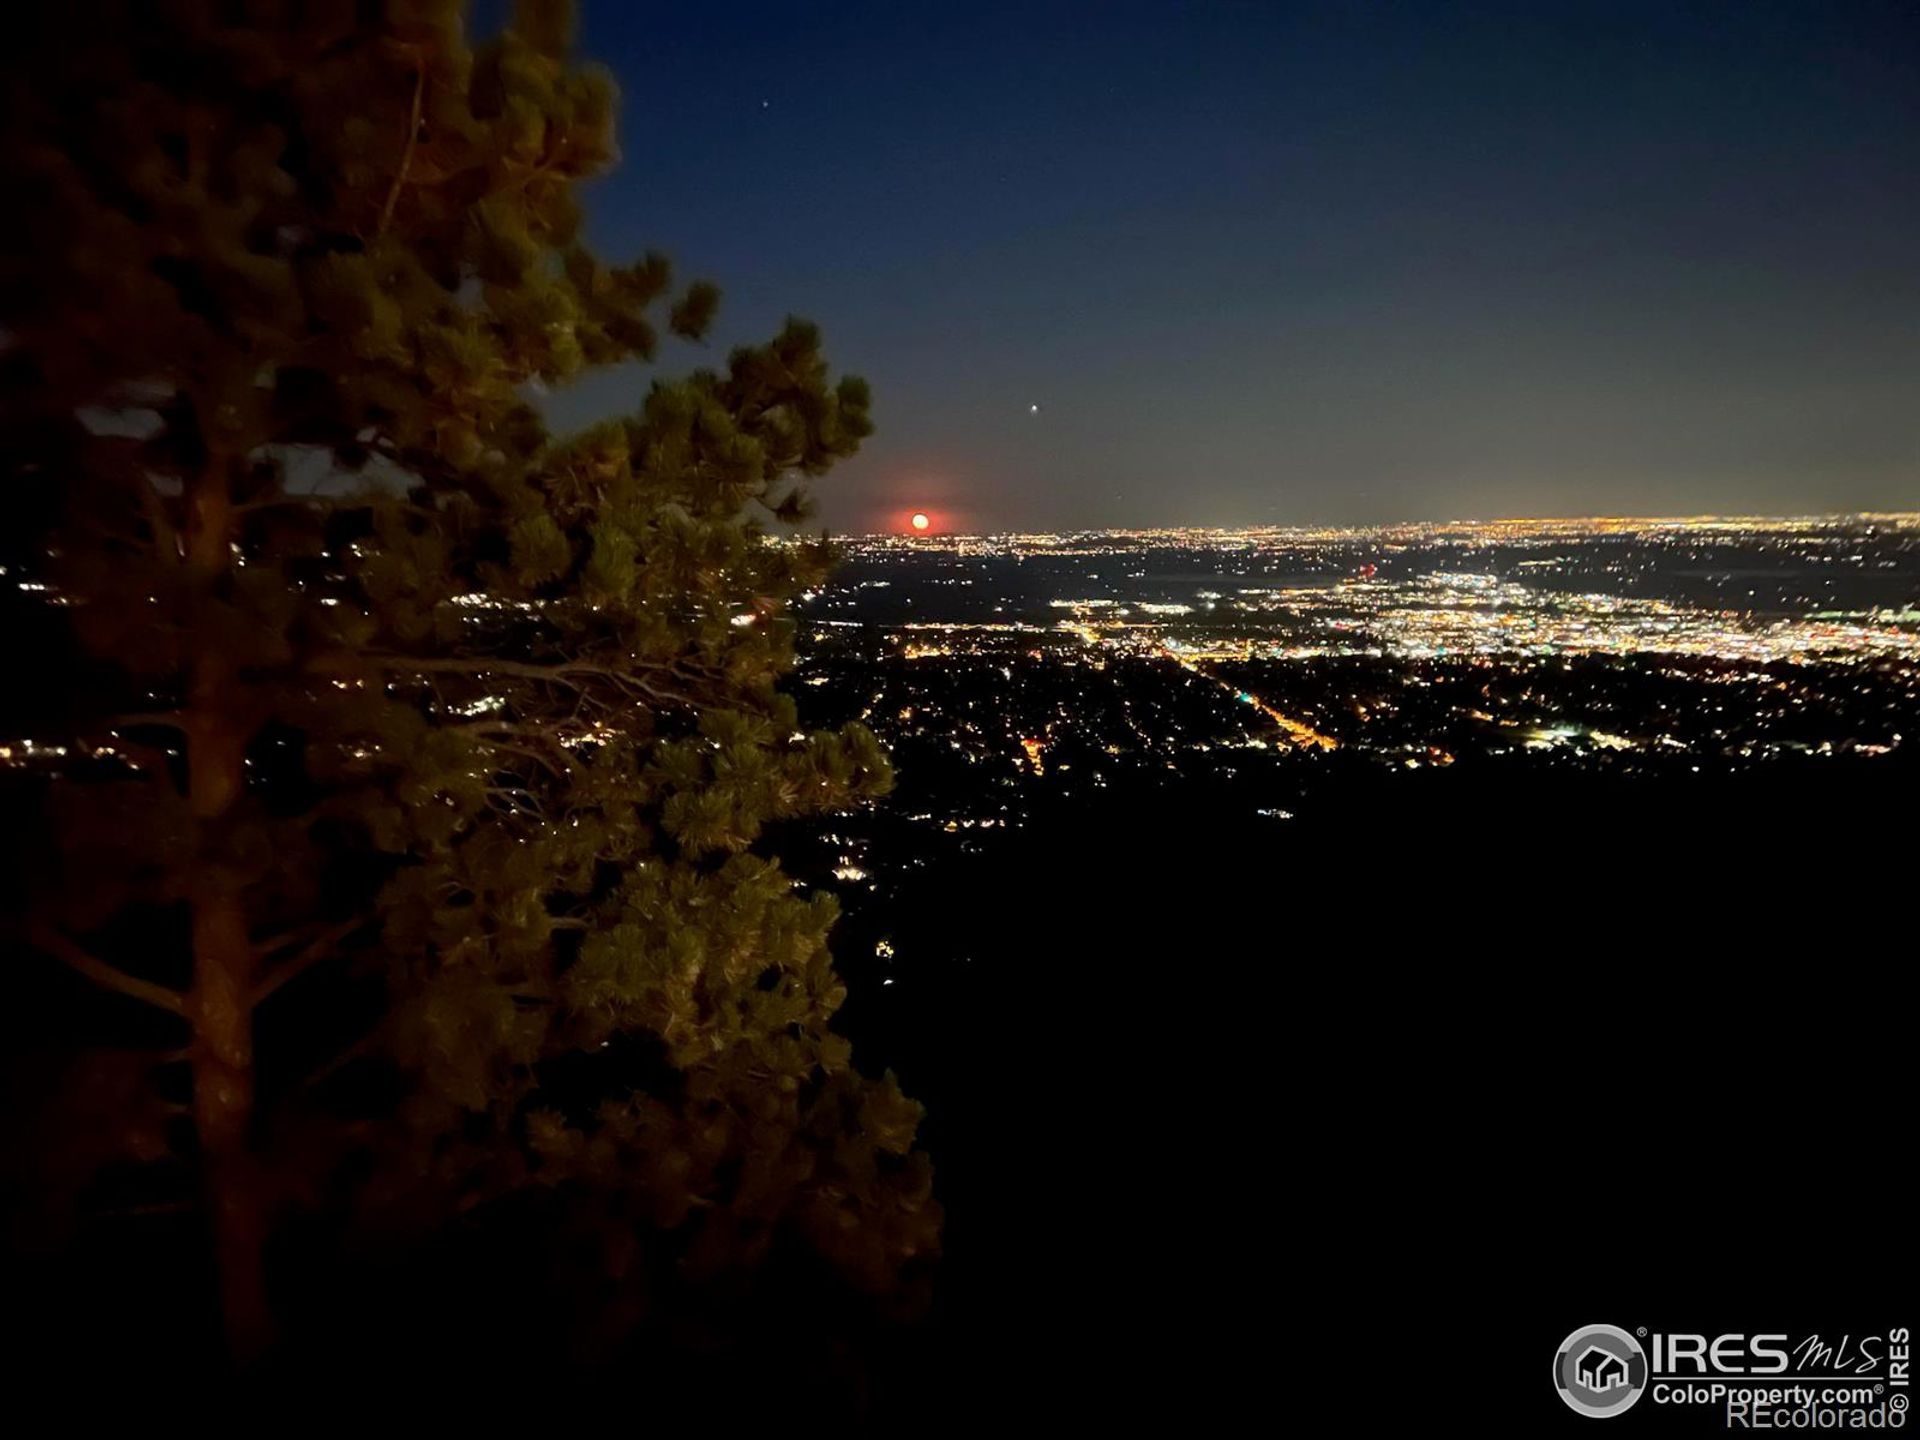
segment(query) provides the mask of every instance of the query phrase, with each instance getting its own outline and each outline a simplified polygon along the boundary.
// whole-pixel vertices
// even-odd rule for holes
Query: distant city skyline
[[[1204,525],[1175,524],[1054,526],[961,530],[945,524],[914,525],[913,519],[868,530],[829,528],[839,538],[863,541],[898,539],[922,546],[937,546],[941,541],[1083,534],[1144,535],[1303,532],[1364,534],[1397,530],[1488,529],[1505,526],[1574,527],[1601,525],[1635,528],[1650,526],[1763,528],[1807,524],[1887,523],[1905,527],[1920,526],[1920,511],[1860,511],[1663,514],[1554,514],[1486,516],[1418,516],[1367,522],[1329,522],[1320,524],[1275,522]]]
[[[1333,754],[1410,770],[1493,756],[1557,757],[1592,772],[1649,766],[1737,771],[1802,755],[1885,758],[1906,746],[1920,673],[1920,613],[1913,606],[1920,515],[1866,520],[1548,520],[1412,525],[1381,529],[1172,529],[969,537],[879,536],[849,543],[843,569],[798,607],[808,639],[799,689],[856,712],[894,747],[930,746],[920,763],[970,766],[981,778],[911,804],[910,817],[948,832],[1021,821],[1032,784],[1104,786],[1129,769],[1227,767],[1237,793],[1252,784],[1249,752],[1318,759]],[[839,863],[861,885],[877,866],[851,847]],[[1291,807],[1252,801],[1256,814],[1280,816]]]
[[[1900,3],[1706,3],[1136,5],[635,7],[585,0],[582,46],[620,78],[622,162],[587,198],[591,240],[613,260],[656,246],[727,294],[712,351],[667,346],[664,369],[707,364],[798,312],[822,324],[832,361],[872,381],[878,434],[818,488],[822,520],[835,530],[878,531],[920,508],[976,530],[1155,524],[1328,523],[1471,515],[1855,512],[1920,506],[1920,106],[1920,9]],[[547,402],[569,424],[635,406],[647,374],[600,376]]]

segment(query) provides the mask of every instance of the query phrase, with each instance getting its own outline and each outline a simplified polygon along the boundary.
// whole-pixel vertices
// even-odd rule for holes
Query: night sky
[[[767,336],[790,311],[820,322],[835,363],[873,381],[879,434],[820,487],[823,520],[837,531],[897,528],[918,508],[949,529],[1340,522],[1517,515],[1768,513],[1920,508],[1920,6],[1909,3],[1309,4],[645,4],[584,0],[583,49],[621,79],[623,164],[589,194],[594,244],[616,261],[657,246],[728,295],[715,348]],[[645,380],[630,371],[584,381],[551,402],[566,423],[628,408]]]

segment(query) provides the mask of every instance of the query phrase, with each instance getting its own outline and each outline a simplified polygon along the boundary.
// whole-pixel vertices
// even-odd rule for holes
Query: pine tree
[[[742,1270],[784,1238],[802,1239],[858,1286],[884,1293],[935,1247],[938,1218],[911,1105],[891,1081],[862,1078],[828,1022],[842,995],[826,944],[834,913],[753,848],[766,821],[859,803],[888,784],[884,757],[864,730],[802,735],[778,684],[794,653],[786,602],[824,573],[825,547],[777,533],[806,516],[806,486],[869,432],[865,386],[830,376],[809,325],[650,392],[636,417],[553,441],[528,395],[591,368],[653,357],[660,328],[697,340],[719,298],[706,284],[673,294],[662,258],[607,265],[581,246],[577,185],[613,161],[612,83],[570,60],[567,6],[525,3],[502,35],[473,47],[453,0],[234,7],[184,1],[56,6],[12,52],[0,172],[24,233],[0,275],[0,449],[20,514],[5,560],[64,680],[18,716],[49,839],[22,908],[30,947],[176,1025],[191,1078],[192,1161],[217,1265],[227,1336],[243,1355],[274,1333],[261,1253],[275,1213],[301,1169],[277,1140],[316,1116],[262,1113],[260,1009],[324,1011],[315,973],[373,975],[386,1002],[353,1054],[389,1056],[412,1081],[403,1123],[299,1132],[305,1160],[359,1144],[383,1160],[361,1212],[434,1218],[530,1187],[594,1198],[610,1265],[694,1276]]]

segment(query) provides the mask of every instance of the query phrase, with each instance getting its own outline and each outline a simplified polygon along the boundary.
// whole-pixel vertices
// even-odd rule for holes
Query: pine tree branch
[[[359,657],[363,662],[395,672],[463,674],[478,678],[505,676],[553,683],[578,692],[587,689],[586,681],[597,679],[628,692],[644,694],[657,700],[690,705],[697,703],[689,696],[654,685],[634,671],[576,660],[545,664],[488,657],[420,657],[372,651]],[[660,673],[674,673],[669,666],[645,667]]]
[[[100,959],[51,927],[43,924],[35,924],[29,929],[28,938],[31,944],[64,963],[98,985],[177,1015],[185,1015],[185,997],[176,990],[134,977]]]
[[[384,1027],[376,1026],[376,1028],[339,1052],[301,1080],[298,1089],[307,1090],[320,1085],[356,1060],[374,1052],[384,1038]]]
[[[537,766],[547,774],[557,780],[566,778],[566,770],[555,763],[553,756],[527,745],[517,744],[491,737],[492,733],[480,728],[477,733],[488,736],[494,750],[519,757]],[[555,753],[561,755],[566,754],[560,742],[555,741]]]
[[[384,234],[390,224],[401,192],[408,180],[417,144],[422,114],[425,74],[425,64],[416,64],[415,81],[410,111],[409,131],[400,167],[396,174],[382,211],[376,235]]]
[[[312,938],[290,959],[275,967],[253,988],[249,1004],[257,1006],[284,985],[323,960],[332,956],[340,942],[369,923],[369,917],[360,916],[326,928]]]

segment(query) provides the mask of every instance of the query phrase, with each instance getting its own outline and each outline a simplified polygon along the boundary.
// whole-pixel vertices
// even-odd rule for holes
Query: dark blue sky
[[[590,193],[593,241],[614,260],[656,245],[727,293],[717,347],[768,334],[789,311],[820,322],[836,363],[873,381],[879,433],[861,456],[822,483],[823,518],[837,530],[883,528],[918,506],[961,528],[1322,522],[1507,515],[1920,508],[1920,5],[1908,3],[1411,3],[1071,5],[640,4],[585,0],[581,48],[621,78],[623,163]],[[625,373],[588,380],[554,402],[567,421],[626,408],[645,379]]]

